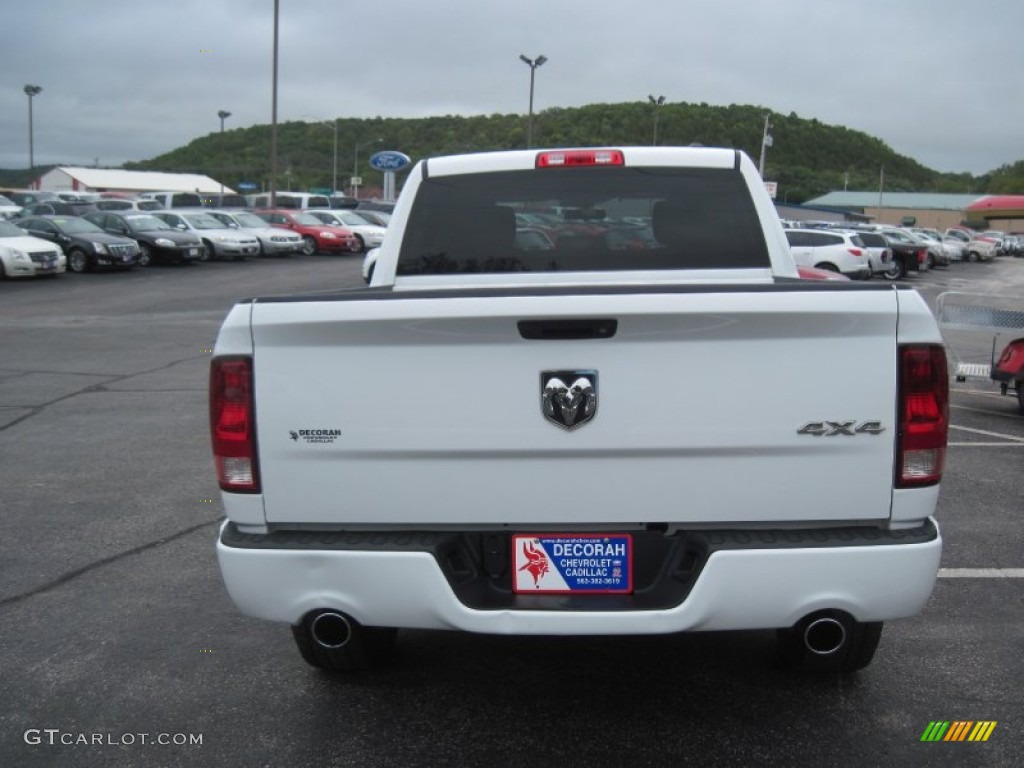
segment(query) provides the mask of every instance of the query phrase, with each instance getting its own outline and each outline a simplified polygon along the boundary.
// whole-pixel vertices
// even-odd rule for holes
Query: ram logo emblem
[[[596,413],[598,402],[598,382],[597,371],[589,370],[573,370],[569,371],[545,371],[541,373],[541,403],[543,415],[551,422],[567,430],[572,430],[590,421]]]

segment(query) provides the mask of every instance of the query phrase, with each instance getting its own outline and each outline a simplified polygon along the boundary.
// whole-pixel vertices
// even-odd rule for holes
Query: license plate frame
[[[633,592],[633,539],[630,533],[520,533],[512,535],[512,586],[514,594],[543,594],[560,595],[583,594],[629,594]]]

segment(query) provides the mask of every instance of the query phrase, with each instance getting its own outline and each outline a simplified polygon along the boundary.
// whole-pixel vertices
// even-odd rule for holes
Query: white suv
[[[792,254],[797,265],[813,267],[841,273],[851,278],[866,279],[871,276],[872,270],[865,245],[855,233],[815,229],[786,229],[785,233],[790,245]]]

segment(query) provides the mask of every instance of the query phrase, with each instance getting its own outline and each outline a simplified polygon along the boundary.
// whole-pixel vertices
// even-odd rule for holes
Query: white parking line
[[[1003,410],[994,410],[955,405],[950,405],[950,409],[953,409],[988,415],[992,415],[1016,417],[1016,414]],[[997,394],[992,399],[1000,399],[1003,397]]]
[[[976,441],[972,442],[949,442],[946,444],[950,447],[994,447],[1001,448],[1024,447],[1024,443],[1008,442],[987,442]]]
[[[940,568],[938,572],[938,578],[1024,578],[1024,568]]]
[[[1024,445],[1024,437],[1022,437],[973,428],[954,425],[950,425],[949,429],[990,437],[1002,439],[1010,442]],[[966,445],[971,445],[971,443],[963,443]]]

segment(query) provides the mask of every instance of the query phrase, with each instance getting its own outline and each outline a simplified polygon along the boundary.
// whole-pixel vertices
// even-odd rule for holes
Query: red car
[[[848,277],[840,273],[814,267],[797,265],[797,270],[800,278],[811,280],[820,280],[849,281]]]
[[[1024,337],[1009,342],[1002,352],[998,361],[992,366],[991,379],[1000,382],[1001,394],[1007,394],[1012,385],[1016,392],[1020,412],[1024,415]]]
[[[310,214],[298,211],[273,209],[254,211],[257,215],[272,226],[291,230],[302,236],[303,240],[302,252],[307,255],[312,255],[318,252],[335,253],[345,253],[358,252],[360,248],[359,241],[351,231],[340,227],[327,225]]]

